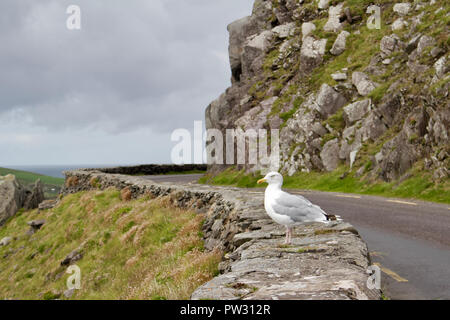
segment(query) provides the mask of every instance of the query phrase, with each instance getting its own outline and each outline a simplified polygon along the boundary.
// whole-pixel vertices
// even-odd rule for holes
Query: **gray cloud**
[[[14,113],[27,119],[27,125],[42,128],[49,134],[68,130],[76,135],[78,131],[89,129],[114,134],[125,134],[143,128],[149,128],[154,132],[165,134],[178,127],[192,127],[192,120],[203,119],[204,110],[208,103],[228,86],[230,77],[227,56],[228,36],[225,25],[236,19],[249,14],[253,0],[110,0],[106,1],[78,0],[67,1],[57,0],[1,0],[0,5],[0,124]],[[66,29],[66,9],[69,4],[78,4],[82,11],[82,31],[70,31]],[[101,141],[107,141],[106,135]]]

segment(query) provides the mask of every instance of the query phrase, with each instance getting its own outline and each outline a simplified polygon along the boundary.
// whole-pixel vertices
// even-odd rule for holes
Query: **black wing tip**
[[[326,215],[327,221],[340,221],[343,220],[339,217],[341,216],[334,215]]]

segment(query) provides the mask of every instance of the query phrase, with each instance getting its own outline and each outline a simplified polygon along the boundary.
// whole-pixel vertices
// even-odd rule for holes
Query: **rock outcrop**
[[[37,180],[32,189],[30,191],[26,188],[18,181],[14,175],[8,175],[4,177],[0,176],[0,226],[4,224],[7,220],[13,216],[21,209],[29,210],[38,208],[40,203],[45,200],[43,188],[40,180]]]
[[[292,246],[283,246],[284,228],[274,223],[263,210],[263,193],[259,191],[243,192],[238,188],[216,187],[195,184],[183,185],[166,183],[158,184],[142,177],[108,174],[97,171],[81,170],[66,172],[66,180],[77,181],[66,185],[63,190],[63,194],[74,193],[85,190],[113,188],[130,190],[133,199],[141,196],[166,197],[173,205],[194,210],[206,216],[203,228],[206,250],[219,249],[226,253],[219,267],[221,275],[200,287],[192,294],[192,299],[343,299],[381,299],[381,291],[368,289],[367,285],[368,275],[366,271],[370,263],[367,247],[353,226],[343,222],[334,222],[328,225],[318,224],[296,228]],[[83,257],[79,250],[75,250],[66,257],[62,263],[67,265]],[[94,177],[100,183],[94,187],[90,182]]]
[[[4,224],[8,219],[15,215],[18,210],[22,208],[25,200],[26,195],[26,191],[13,175],[8,175],[4,177],[0,176],[0,226]]]
[[[45,199],[43,188],[42,184],[40,180],[37,180],[34,185],[31,191],[27,191],[26,197],[24,202],[23,207],[26,210],[35,209],[39,207],[40,203],[42,203]]]
[[[230,24],[230,59],[233,85],[206,109],[206,127],[224,132],[228,129],[280,129],[281,172],[291,175],[299,171],[326,171],[345,166],[352,172],[365,172],[365,178],[371,181],[378,179],[389,181],[400,179],[412,169],[432,172],[438,182],[448,177],[450,145],[442,138],[449,135],[449,88],[448,29],[444,17],[449,15],[449,7],[436,2],[412,2],[394,1],[382,4],[382,23],[391,27],[378,30],[366,28],[370,14],[365,14],[370,4],[363,2],[328,1],[256,0],[251,16]],[[237,167],[256,172],[261,167],[248,164]],[[217,171],[225,169],[226,165],[211,165],[208,170]],[[409,130],[408,126],[416,127],[419,120],[421,130]],[[333,152],[339,148],[339,157],[331,156],[330,147]],[[368,150],[377,150],[377,157]],[[418,115],[417,106],[424,112]]]

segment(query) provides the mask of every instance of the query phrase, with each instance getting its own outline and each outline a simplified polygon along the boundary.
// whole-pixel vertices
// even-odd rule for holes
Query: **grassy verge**
[[[0,228],[0,239],[7,236],[18,238],[6,247],[0,247],[0,299],[49,299],[58,297],[65,299],[61,294],[67,289],[66,282],[70,275],[66,273],[67,267],[61,267],[60,262],[75,249],[83,253],[83,258],[75,263],[81,270],[81,289],[76,291],[72,299],[188,299],[195,288],[207,281],[218,273],[217,267],[222,255],[218,252],[204,252],[201,230],[203,217],[193,212],[170,207],[168,201],[143,198],[127,202],[121,201],[119,191],[115,190],[83,192],[65,197],[57,207],[39,214],[35,211],[25,212],[11,219],[4,227]],[[31,237],[25,235],[28,228],[27,221],[36,219],[46,219],[45,225]]]
[[[330,173],[321,173],[317,172],[305,173],[297,173],[291,177],[285,177],[284,188],[297,189],[305,189],[332,192],[337,192],[361,194],[414,199],[444,203],[450,203],[450,183],[448,180],[438,184],[432,182],[431,174],[427,172],[416,172],[406,179],[400,182],[398,181],[389,183],[380,181],[371,181],[363,177],[358,179],[352,171],[346,176],[344,175],[349,168],[341,167],[337,170]],[[229,169],[215,176],[206,175],[199,180],[200,183],[206,183],[216,185],[228,185],[246,188],[264,187],[265,186],[258,186],[256,182],[263,176],[256,174],[247,174],[243,171],[237,171],[233,169]]]
[[[36,180],[40,179],[43,185],[46,198],[53,198],[57,196],[61,187],[62,187],[64,183],[64,179],[60,178],[52,177],[30,172],[24,171],[5,168],[0,168],[0,175],[4,176],[10,174],[15,175],[18,181],[22,184],[26,186],[30,186],[34,184]]]

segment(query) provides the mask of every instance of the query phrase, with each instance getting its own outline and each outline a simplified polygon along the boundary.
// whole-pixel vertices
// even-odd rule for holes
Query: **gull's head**
[[[281,187],[283,183],[283,177],[280,173],[276,172],[270,172],[262,179],[257,182],[259,184],[266,182],[267,183],[270,185],[278,185]]]

